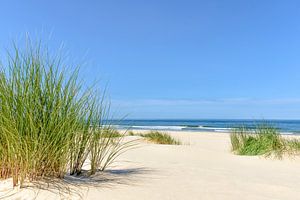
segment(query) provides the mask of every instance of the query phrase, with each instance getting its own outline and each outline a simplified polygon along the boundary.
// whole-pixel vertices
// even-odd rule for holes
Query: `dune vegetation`
[[[158,131],[151,131],[148,133],[144,134],[140,134],[140,136],[141,136],[152,142],[159,144],[163,144],[176,145],[180,145],[181,143],[181,142],[175,139],[169,135],[165,133],[162,133]]]
[[[109,117],[109,107],[105,100],[104,95],[97,88],[85,86],[83,81],[79,79],[79,68],[74,69],[74,65],[66,67],[59,56],[50,56],[48,51],[40,45],[29,44],[24,48],[19,48],[15,45],[13,49],[8,55],[8,60],[2,61],[0,76],[0,179],[12,178],[14,186],[23,186],[26,181],[40,180],[44,177],[63,178],[65,174],[77,175],[81,174],[83,165],[88,158],[91,162],[89,174],[94,174],[98,170],[103,170],[113,162],[115,158],[131,146],[131,142],[123,142],[123,135],[118,133],[106,122]]]
[[[231,148],[233,152],[239,155],[257,155],[274,156],[280,158],[285,154],[300,154],[300,140],[293,138],[288,138],[281,136],[278,130],[270,126],[263,125],[258,127],[254,130],[248,130],[244,128],[240,128],[233,130],[230,136],[231,144]]]
[[[136,134],[131,130],[129,130],[128,133],[129,136],[134,136]]]
[[[106,129],[104,128],[103,130],[102,137],[121,137],[124,135],[122,134],[117,130],[113,129],[110,127]]]

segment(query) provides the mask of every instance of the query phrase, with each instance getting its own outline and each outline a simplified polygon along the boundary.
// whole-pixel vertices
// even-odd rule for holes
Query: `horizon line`
[[[182,120],[239,120],[256,121],[289,121],[300,121],[300,119],[287,119],[289,118],[283,119],[277,118],[259,119],[241,118],[129,118],[125,119],[111,119],[114,120],[118,120],[122,121],[127,120],[179,120],[177,121]]]

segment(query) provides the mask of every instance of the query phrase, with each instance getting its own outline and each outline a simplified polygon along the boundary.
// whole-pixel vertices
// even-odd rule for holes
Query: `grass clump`
[[[12,178],[14,186],[18,185],[22,186],[25,181],[32,181],[48,177],[63,178],[66,173],[77,175],[82,172],[82,167],[87,159],[91,159],[91,175],[98,170],[103,170],[121,153],[131,144],[123,143],[121,135],[117,134],[106,122],[109,117],[109,109],[103,95],[93,88],[86,88],[78,78],[79,71],[77,67],[69,71],[72,67],[64,67],[60,57],[50,57],[48,51],[44,51],[41,45],[33,45],[29,44],[24,50],[14,46],[13,52],[9,53],[7,62],[1,66],[0,75],[0,179]]]
[[[103,129],[102,133],[101,131],[101,136],[105,138],[109,138],[111,137],[113,138],[122,137],[124,136],[120,133],[119,132],[119,131],[112,128],[105,128],[107,129]]]
[[[129,137],[130,136],[134,136],[136,134],[131,130],[129,131],[128,132]]]
[[[144,134],[139,135],[141,136],[148,139],[149,141],[159,144],[164,144],[175,145],[179,145],[181,144],[180,141],[179,141],[175,139],[169,135],[165,133],[162,133],[158,131],[151,131],[151,132]]]
[[[289,154],[300,153],[300,141],[296,139],[290,139],[282,137],[279,133],[277,129],[269,126],[259,126],[253,131],[248,130],[244,128],[240,128],[236,129],[231,133],[230,137],[231,143],[231,147],[232,151],[239,155],[248,155],[252,156],[257,155],[264,155],[268,156],[273,155],[276,157],[282,157],[282,155],[286,153]]]

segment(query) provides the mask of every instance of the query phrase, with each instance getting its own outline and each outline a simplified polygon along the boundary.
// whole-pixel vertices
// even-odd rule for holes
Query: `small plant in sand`
[[[12,178],[14,187],[19,184],[22,188],[25,181],[32,181],[39,180],[44,177],[53,178],[63,178],[66,173],[77,175],[82,172],[82,166],[89,157],[92,161],[90,175],[99,170],[104,170],[121,153],[131,146],[130,142],[122,142],[123,136],[104,123],[109,117],[108,107],[104,100],[104,95],[99,95],[98,91],[92,88],[85,88],[78,76],[79,68],[69,71],[59,57],[50,57],[48,52],[39,45],[28,45],[23,51],[15,46],[13,52],[8,55],[8,59],[2,67],[0,73],[0,179]]]
[[[130,136],[134,136],[136,134],[131,130],[129,131],[128,132],[129,137]]]
[[[120,133],[119,132],[119,131],[114,129],[110,127],[106,128],[105,127],[102,131],[102,133],[101,133],[103,138],[107,137],[108,138],[112,137],[113,138],[120,137],[124,136]]]
[[[273,155],[277,157],[281,158],[283,154],[298,154],[300,151],[300,141],[296,139],[288,139],[283,137],[279,134],[278,130],[272,127],[263,125],[265,126],[259,126],[253,131],[248,130],[244,128],[240,128],[233,130],[230,136],[231,142],[231,147],[232,151],[239,155],[264,155],[269,156]]]
[[[139,135],[147,139],[152,142],[159,144],[166,144],[175,145],[179,145],[181,144],[180,141],[179,141],[175,139],[169,135],[165,133],[162,133],[158,131],[152,131],[150,132],[145,134],[141,134]]]

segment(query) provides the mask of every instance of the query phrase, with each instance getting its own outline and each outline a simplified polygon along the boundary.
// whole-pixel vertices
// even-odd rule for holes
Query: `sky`
[[[85,1],[67,0],[61,1],[57,0],[47,1],[36,0],[18,1],[12,0],[0,3],[0,60],[5,56],[5,49],[10,47],[12,41],[21,42],[28,33],[31,39],[40,39],[52,49],[57,49],[63,45],[70,63],[82,64],[81,77],[90,85],[95,79],[107,87],[114,115],[137,119],[280,119],[300,119],[300,1],[254,0],[249,1],[237,0],[153,0],[149,1],[137,0]]]

